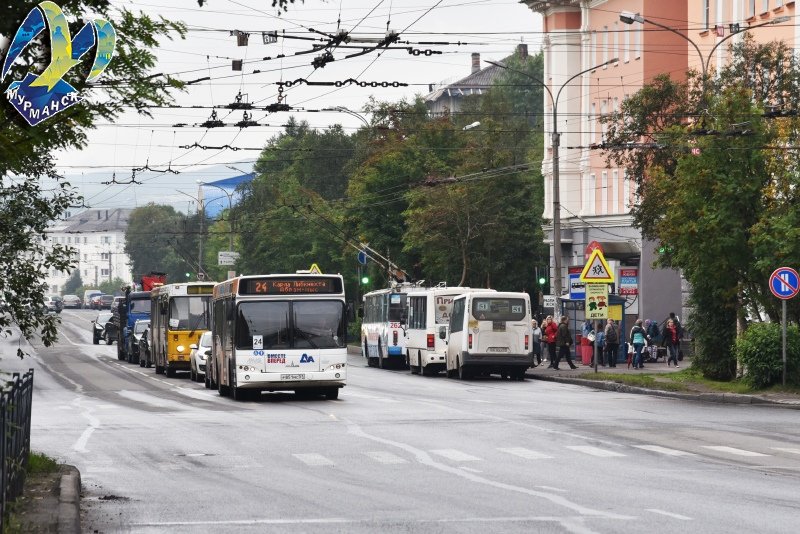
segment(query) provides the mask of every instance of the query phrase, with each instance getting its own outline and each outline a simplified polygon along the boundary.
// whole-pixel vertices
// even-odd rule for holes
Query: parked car
[[[100,296],[100,309],[111,309],[113,300],[114,300],[114,296],[109,294],[105,294]]]
[[[211,352],[212,335],[210,331],[205,331],[201,336],[197,344],[190,344],[190,377],[192,381],[199,382],[203,382],[206,372],[206,365],[207,359]]]
[[[139,367],[150,368],[154,364],[150,350],[150,328],[149,324],[147,328],[142,334],[139,340]]]
[[[82,300],[77,295],[71,294],[69,295],[64,295],[62,299],[64,308],[68,308],[81,309]]]
[[[86,309],[92,308],[91,303],[91,299],[96,295],[102,294],[102,291],[96,289],[84,290],[83,304],[83,308]]]
[[[48,312],[59,313],[63,310],[63,302],[60,296],[51,295],[45,297],[44,304]]]
[[[134,325],[133,330],[130,336],[128,336],[128,342],[130,345],[127,351],[127,359],[128,363],[138,363],[140,354],[139,349],[139,342],[147,330],[150,324],[150,319],[139,319]]]
[[[93,296],[92,296],[90,300],[90,308],[94,310],[100,310],[101,308],[101,298],[102,294],[98,294]]]
[[[111,312],[100,312],[92,322],[93,340],[93,344],[97,345],[101,339],[105,339],[105,326],[107,322],[111,319]]]

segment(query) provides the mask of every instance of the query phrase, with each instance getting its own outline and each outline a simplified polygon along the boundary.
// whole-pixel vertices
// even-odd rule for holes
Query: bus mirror
[[[445,340],[447,336],[447,332],[446,327],[440,327],[439,332],[439,337],[440,339]]]

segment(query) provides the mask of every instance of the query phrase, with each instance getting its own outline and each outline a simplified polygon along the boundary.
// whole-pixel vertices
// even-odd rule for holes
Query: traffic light
[[[370,284],[369,283],[369,276],[365,275],[366,276],[362,276],[361,280],[361,284],[364,285]]]
[[[185,275],[187,279],[191,277],[191,273],[190,272],[186,272]]]
[[[541,275],[538,279],[538,283],[540,287],[544,287],[545,281],[546,283],[546,278],[542,276]]]

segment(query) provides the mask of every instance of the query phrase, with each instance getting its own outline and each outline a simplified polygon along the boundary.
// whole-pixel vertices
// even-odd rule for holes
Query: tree
[[[80,269],[74,269],[70,277],[65,284],[63,288],[63,295],[73,294],[78,295],[78,290],[83,286],[83,282],[80,273]]]
[[[101,283],[99,288],[103,294],[118,295],[122,294],[122,288],[129,284],[119,278],[115,278],[112,280],[107,280]]]
[[[798,155],[795,150],[785,150],[797,146],[800,73],[789,49],[782,43],[756,44],[749,37],[731,48],[731,61],[703,88],[692,74],[687,83],[675,82],[663,75],[625,101],[620,112],[604,119],[609,125],[606,143],[610,161],[627,166],[628,175],[635,178],[639,200],[633,218],[645,237],[659,241],[665,253],[657,260],[660,266],[680,269],[691,286],[689,327],[696,340],[695,364],[707,377],[732,378],[737,368],[732,349],[738,322],[745,323],[748,318],[759,320],[764,309],[775,318],[775,299],[769,296],[767,284],[770,272],[779,265],[800,263],[797,225],[800,215],[797,188]],[[793,305],[792,315],[797,320],[799,306]]]
[[[186,281],[186,272],[197,272],[197,261],[199,233],[199,216],[185,217],[170,206],[153,204],[137,208],[131,214],[126,232],[125,252],[130,258],[134,278],[152,271],[167,273],[168,282]]]
[[[123,6],[112,6],[110,0],[67,0],[59,3],[69,21],[73,36],[81,27],[77,24],[88,16],[113,19],[118,34],[125,37],[118,40],[114,58],[98,83],[90,87],[86,81],[91,62],[87,60],[67,73],[64,78],[85,98],[84,102],[60,113],[31,128],[3,97],[0,102],[0,184],[0,269],[5,274],[0,279],[0,294],[9,304],[10,313],[0,316],[0,331],[8,335],[12,326],[19,328],[23,337],[30,340],[36,334],[47,347],[56,340],[57,317],[43,312],[41,303],[48,290],[43,278],[51,269],[68,272],[74,267],[71,258],[74,250],[43,240],[48,223],[61,217],[67,208],[79,200],[68,182],[55,173],[53,154],[61,150],[83,148],[87,141],[86,132],[100,120],[113,121],[128,105],[147,115],[147,106],[170,102],[169,89],[180,85],[168,76],[149,77],[148,72],[155,64],[153,49],[159,45],[159,39],[175,34],[182,37],[184,29],[181,25],[131,12]],[[50,46],[46,39],[37,39],[20,57],[12,68],[6,80],[20,80],[29,72],[41,72],[43,58],[49,57]],[[5,2],[0,8],[0,38],[14,35],[18,27],[38,1]],[[43,178],[51,178],[56,186],[44,188],[40,185]],[[22,357],[25,352],[18,348],[17,354]]]

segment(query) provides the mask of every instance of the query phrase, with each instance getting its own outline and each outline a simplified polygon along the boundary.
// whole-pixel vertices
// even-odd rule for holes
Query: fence
[[[33,382],[34,369],[30,370],[20,377],[20,373],[13,373],[12,378],[1,386],[0,397],[0,466],[1,472],[0,485],[0,533],[5,525],[6,503],[12,501],[22,494],[30,449],[30,434],[32,406]]]

